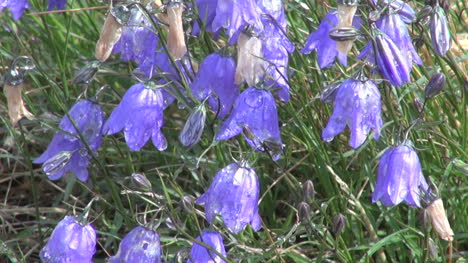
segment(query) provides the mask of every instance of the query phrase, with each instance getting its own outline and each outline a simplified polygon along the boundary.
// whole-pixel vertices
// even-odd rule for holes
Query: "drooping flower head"
[[[131,151],[139,151],[145,144],[151,138],[154,145],[158,150],[163,151],[167,148],[167,142],[161,130],[164,123],[163,109],[173,101],[173,97],[163,90],[155,87],[150,83],[139,83],[132,86],[126,93],[119,104],[114,110],[105,124],[103,128],[103,133],[107,135],[111,135],[124,130],[125,140]]]
[[[196,243],[194,243],[192,247],[190,252],[190,256],[187,263],[224,263],[225,261],[220,258],[214,251],[207,249],[207,248]],[[225,257],[227,257],[227,254],[225,250],[223,242],[222,237],[219,233],[215,232],[206,231],[202,231],[202,235],[195,238],[199,241],[202,242],[211,247]]]
[[[265,75],[266,85],[270,86],[274,89],[278,88],[278,95],[281,100],[285,102],[289,101],[288,67],[289,53],[294,52],[294,46],[287,37],[287,23],[284,12],[283,2],[280,0],[260,0],[256,2],[262,12],[261,20],[264,28],[259,37],[262,41],[262,50],[265,66]]]
[[[155,65],[156,61],[156,51],[158,47],[158,37],[154,32],[150,30],[152,27],[151,23],[147,20],[143,14],[138,8],[131,9],[131,14],[126,26],[124,26],[121,38],[115,45],[112,52],[116,54],[120,53],[123,60],[128,61],[132,60],[136,62],[140,69],[147,77],[151,77],[154,69],[157,67]]]
[[[8,7],[12,16],[15,21],[18,21],[22,16],[25,10],[30,8],[31,7],[28,0],[1,0],[0,3],[0,13],[4,8]]]
[[[258,178],[254,170],[250,168],[243,167],[236,163],[232,163],[221,170],[216,174],[209,188],[197,201],[198,204],[205,204],[205,211],[207,220],[212,223],[216,215],[221,215],[227,228],[232,232],[236,234],[243,230],[249,223],[255,231],[261,229],[261,220],[258,211],[258,204],[260,189]]]
[[[334,108],[333,113],[326,127],[322,133],[322,138],[326,141],[331,141],[337,135],[342,132],[347,125],[351,131],[351,135],[349,143],[352,148],[357,148],[363,144],[367,137],[368,133],[372,130],[375,132],[374,139],[378,139],[380,135],[380,130],[382,126],[381,111],[381,95],[376,85],[370,80],[359,80],[349,79],[339,86],[334,102]]]
[[[231,57],[224,56],[218,53],[214,53],[207,56],[203,61],[200,66],[194,81],[191,85],[191,89],[194,96],[198,101],[204,101],[207,97],[211,109],[216,112],[219,111],[219,117],[222,118],[226,116],[230,111],[234,102],[239,95],[239,89],[234,80],[236,67],[234,59]]]
[[[368,42],[365,48],[361,52],[358,57],[359,59],[366,58],[371,63],[377,65],[379,73],[394,86],[399,87],[410,81],[410,74],[412,66],[412,61],[413,57],[411,54],[411,60],[408,59],[408,54],[403,53],[401,49],[385,34],[375,28],[372,29],[374,39]],[[374,49],[377,53],[375,54]]]
[[[427,191],[429,188],[423,175],[418,156],[408,142],[399,146],[390,148],[382,155],[379,164],[377,176],[377,182],[372,197],[373,202],[381,201],[386,206],[396,205],[403,201],[412,207],[420,207],[420,196],[421,190]]]
[[[236,43],[237,38],[243,29],[247,26],[251,26],[257,30],[255,31],[261,31],[262,25],[260,18],[261,16],[261,12],[258,7],[255,0],[217,0],[216,14],[212,23],[212,30],[215,32],[222,28],[225,28],[229,37],[229,43],[232,44]]]
[[[78,222],[78,218],[73,216],[67,216],[58,223],[45,247],[40,251],[40,257],[43,263],[58,263],[69,262],[92,263],[92,258],[96,251],[96,240],[97,236],[94,227],[90,224],[83,225]]]
[[[159,263],[162,262],[161,256],[162,254],[160,240],[158,233],[147,228],[143,226],[138,226],[132,230],[124,237],[120,243],[118,253],[107,260],[111,263],[143,262]]]
[[[69,118],[66,115],[59,124],[59,128],[65,132],[56,132],[46,151],[33,162],[36,163],[43,163],[42,168],[50,180],[56,180],[60,178],[67,172],[71,170],[80,181],[86,181],[89,176],[87,168],[89,164],[90,155],[87,151],[86,146],[81,139],[78,132],[73,125]],[[69,110],[69,116],[72,118],[81,134],[92,151],[96,153],[102,142],[102,127],[104,120],[104,115],[100,106],[92,101],[86,100],[80,100]]]
[[[301,53],[308,54],[314,50],[317,50],[317,55],[319,67],[323,69],[332,67],[335,61],[335,57],[337,57],[340,63],[345,66],[347,65],[347,55],[338,51],[336,41],[332,40],[329,35],[330,31],[335,28],[338,23],[338,19],[335,10],[331,10],[325,17],[321,22],[317,30],[309,35],[309,36],[304,47],[301,51]]]
[[[48,0],[48,11],[50,11],[54,9],[55,8],[59,10],[64,10],[67,4],[67,0]]]
[[[253,136],[245,136],[246,141],[248,142],[250,146],[259,151],[269,150],[264,148],[264,142],[275,142],[279,145],[282,145],[279,128],[278,115],[274,98],[270,91],[253,88],[248,88],[241,93],[235,104],[232,112],[228,119],[223,124],[221,128],[216,136],[216,140],[227,140],[241,133],[246,126],[253,134]],[[274,160],[278,159],[280,155],[279,153],[272,156]]]

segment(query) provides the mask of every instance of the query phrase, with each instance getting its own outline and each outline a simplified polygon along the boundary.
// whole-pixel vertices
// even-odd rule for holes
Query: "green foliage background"
[[[369,140],[356,151],[348,146],[348,132],[338,136],[330,144],[321,141],[321,133],[332,111],[332,106],[321,103],[319,99],[320,92],[327,84],[351,77],[359,64],[353,58],[365,43],[364,39],[356,42],[347,68],[337,65],[331,70],[319,70],[315,54],[303,55],[299,53],[309,33],[313,31],[334,2],[309,0],[285,1],[290,37],[297,49],[290,58],[290,68],[295,71],[291,81],[291,102],[278,105],[285,153],[276,164],[265,154],[257,153],[249,158],[261,181],[260,214],[264,224],[262,230],[255,233],[249,228],[237,235],[227,232],[220,219],[214,226],[222,234],[231,262],[373,262],[380,261],[397,262],[445,262],[448,246],[433,230],[424,228],[419,215],[422,209],[412,209],[404,204],[389,208],[371,203],[370,198],[376,179],[376,169],[380,155],[400,138],[401,130],[419,116],[413,100],[424,100],[424,87],[431,75],[440,71],[448,77],[447,85],[441,94],[427,102],[422,122],[410,131],[409,136],[418,152],[425,176],[444,201],[448,217],[455,234],[453,245],[453,262],[464,262],[468,247],[467,217],[468,206],[467,177],[455,164],[455,160],[468,162],[467,141],[468,128],[466,88],[467,54],[456,40],[459,32],[466,32],[467,15],[461,11],[467,4],[462,1],[453,1],[450,19],[453,40],[452,49],[446,58],[434,56],[426,25],[422,28],[412,27],[413,36],[422,36],[423,45],[419,50],[425,66],[413,68],[412,83],[396,89],[384,83],[379,85],[383,98],[384,129],[380,141]],[[249,154],[249,148],[241,137],[212,146],[206,154],[201,155],[212,143],[212,136],[221,122],[208,113],[208,125],[200,143],[192,148],[186,149],[176,139],[189,111],[173,105],[165,112],[166,123],[163,131],[169,142],[168,150],[160,153],[149,143],[140,152],[129,152],[121,134],[106,137],[96,159],[90,167],[91,180],[85,184],[70,176],[51,182],[32,161],[45,150],[58,126],[58,121],[80,97],[93,96],[100,87],[107,84],[113,88],[105,90],[100,103],[108,116],[126,90],[136,82],[130,78],[135,65],[123,62],[115,55],[101,68],[93,82],[85,89],[72,83],[74,73],[94,57],[94,50],[107,10],[101,1],[69,1],[69,8],[82,10],[40,15],[29,12],[18,22],[13,21],[8,12],[0,13],[0,74],[4,75],[6,68],[16,56],[23,55],[33,58],[38,68],[27,76],[29,88],[24,95],[29,110],[36,116],[36,120],[23,120],[20,126],[12,127],[7,114],[5,97],[1,95],[0,162],[0,262],[38,262],[38,253],[58,221],[68,214],[79,213],[93,197],[101,197],[92,207],[90,218],[98,231],[99,245],[95,262],[103,262],[105,258],[116,253],[120,239],[139,222],[158,222],[165,258],[169,263],[178,254],[189,251],[192,241],[208,224],[203,218],[203,208],[197,205],[190,214],[182,208],[181,200],[184,195],[200,196],[208,187],[214,174],[224,166]],[[207,33],[198,38],[188,37],[188,46],[195,62],[199,62],[219,46]],[[311,203],[310,219],[298,221],[297,206],[303,199],[301,182],[313,180],[316,193]],[[133,191],[128,177],[135,172],[144,172],[153,184],[154,196]],[[337,238],[332,233],[333,217],[340,213],[346,217],[347,223],[343,233]],[[46,1],[32,0],[33,10],[45,11]],[[432,242],[439,252],[436,256],[430,255],[428,247]],[[416,11],[423,7],[423,1],[411,1]],[[100,5],[102,9],[85,10]]]

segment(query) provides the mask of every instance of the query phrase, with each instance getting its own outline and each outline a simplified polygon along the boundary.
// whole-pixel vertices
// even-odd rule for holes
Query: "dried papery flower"
[[[338,24],[337,28],[348,28],[352,27],[352,25],[353,19],[357,9],[357,5],[354,3],[339,3],[342,2],[347,2],[345,1],[338,1],[337,15],[338,17]],[[350,50],[352,47],[354,40],[347,40],[345,41],[338,41],[337,44],[337,50],[343,54],[347,54]]]
[[[114,46],[120,38],[122,34],[123,27],[112,14],[110,11],[106,19],[101,32],[100,38],[96,44],[95,55],[96,59],[102,62],[107,60],[111,54]]]
[[[185,42],[184,36],[184,32],[182,20],[182,15],[184,8],[183,4],[179,3],[170,3],[167,7],[167,20],[169,25],[168,40],[168,45],[169,53],[173,56],[175,60],[180,60],[187,51],[187,48]]]
[[[235,79],[235,84],[240,84],[245,81],[250,86],[248,87],[253,87],[259,82],[260,78],[264,73],[264,60],[262,60],[262,43],[260,39],[256,37],[250,37],[243,33],[241,33],[238,40],[238,56]]]
[[[428,213],[431,218],[433,228],[435,229],[441,239],[448,241],[453,241],[453,236],[454,234],[448,221],[444,206],[441,198],[437,198],[430,203],[425,209]]]
[[[433,9],[432,14],[430,20],[430,34],[432,42],[432,45],[437,54],[441,56],[444,56],[450,48],[451,44],[450,31],[448,25],[448,21],[444,9],[437,5]]]
[[[7,100],[8,112],[12,125],[15,126],[21,118],[25,117],[28,119],[33,119],[34,116],[26,109],[23,99],[22,95],[22,91],[26,84],[22,83],[16,86],[10,85],[6,83],[4,85],[4,93]]]

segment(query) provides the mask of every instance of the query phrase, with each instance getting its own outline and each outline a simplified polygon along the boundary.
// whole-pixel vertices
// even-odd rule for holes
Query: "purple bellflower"
[[[247,26],[252,26],[256,31],[261,31],[263,27],[261,21],[261,12],[255,1],[256,0],[218,0],[216,10],[216,14],[212,23],[212,30],[215,32],[222,28],[227,29],[227,33],[229,37],[229,44],[233,44],[237,42],[237,39],[242,30]]]
[[[55,8],[59,10],[64,10],[67,4],[67,0],[48,0],[48,11],[50,11],[54,9]]]
[[[397,147],[393,147],[389,149],[383,154],[379,163],[376,186],[372,196],[372,202],[376,202],[380,200],[385,206],[389,206],[396,205],[403,201],[412,207],[421,207],[420,202],[420,197],[421,189],[427,191],[429,188],[425,179],[424,178],[417,154],[411,146],[404,144]]]
[[[260,189],[258,178],[254,170],[250,168],[243,167],[236,163],[232,163],[221,170],[217,172],[209,188],[197,201],[198,204],[205,204],[205,211],[207,220],[212,223],[216,215],[221,215],[227,228],[233,233],[237,234],[245,228],[249,223],[255,231],[261,229],[261,220],[258,211],[258,204]]]
[[[412,23],[415,19],[416,18],[415,11],[413,10],[411,6],[404,2],[399,0],[381,0],[380,3],[383,3],[384,7],[388,5],[393,12],[396,12],[404,23],[408,24]],[[374,5],[377,5],[378,0],[373,0]]]
[[[359,59],[366,58],[370,63],[377,64],[380,74],[393,85],[397,87],[403,86],[405,83],[410,81],[410,73],[412,66],[413,55],[411,55],[411,59],[407,58],[411,51],[402,50],[409,53],[403,53],[401,49],[393,42],[391,38],[379,30],[375,28],[373,30],[374,39],[368,43],[358,56]],[[375,55],[374,49],[378,52]]]
[[[216,136],[216,140],[227,140],[241,133],[246,126],[252,131],[254,138],[250,136],[245,136],[246,141],[248,142],[250,146],[259,151],[264,151],[263,143],[266,141],[274,141],[277,145],[282,145],[279,126],[278,117],[275,100],[270,91],[253,88],[249,88],[244,90],[237,99],[232,112],[228,119],[224,123]],[[277,160],[280,155],[276,154],[272,156],[273,160]]]
[[[335,57],[337,57],[340,63],[345,66],[347,65],[347,55],[338,51],[337,46],[337,42],[331,39],[328,33],[337,26],[338,22],[338,18],[335,10],[331,10],[325,17],[321,22],[317,30],[309,35],[309,36],[304,47],[301,51],[301,53],[308,54],[314,50],[317,50],[317,55],[319,67],[323,69],[329,68],[333,66],[335,61]],[[357,23],[359,22],[355,17],[353,21],[359,28]]]
[[[138,226],[132,230],[124,237],[120,243],[118,253],[108,259],[108,263],[120,263],[135,262],[137,263],[142,262],[160,263],[162,262],[161,255],[162,254],[160,241],[159,234],[147,228],[142,226]]]
[[[422,65],[422,62],[417,52],[414,47],[406,25],[401,19],[399,14],[393,13],[394,14],[383,15],[376,23],[377,27],[382,32],[388,36],[398,48],[403,56],[408,62],[410,68],[413,62],[418,65]]]
[[[46,151],[33,162],[36,163],[43,163],[42,167],[47,176],[52,180],[56,180],[62,177],[66,172],[71,170],[80,181],[87,181],[89,174],[87,168],[91,157],[87,151],[85,144],[81,141],[75,128],[69,118],[66,115],[59,124],[59,128],[65,132],[56,132]],[[93,152],[96,152],[102,143],[102,127],[104,120],[104,115],[101,107],[97,104],[88,100],[80,100],[69,110],[69,116],[73,119],[82,135]]]
[[[148,28],[152,28],[151,24],[145,17],[139,9],[131,9],[131,15],[127,24],[123,29],[122,35],[121,37],[114,47],[113,53],[120,53],[123,60],[126,61],[134,61],[138,64],[140,71],[144,73],[148,78],[151,77],[156,67],[156,52],[158,45],[158,36]]]
[[[202,101],[208,98],[209,104],[212,110],[216,112],[219,111],[219,117],[222,118],[226,116],[230,112],[235,100],[239,95],[239,89],[234,80],[235,76],[236,65],[233,58],[224,56],[217,53],[213,53],[206,57],[201,64],[198,72],[193,83],[191,85],[191,89],[194,96],[197,100]]]
[[[126,93],[119,104],[114,110],[105,124],[103,128],[103,133],[107,135],[111,135],[124,130],[125,139],[128,146],[132,151],[139,151],[151,137],[154,145],[159,151],[164,151],[167,147],[167,141],[161,130],[164,123],[163,109],[171,103],[173,99],[170,95],[160,88],[152,87],[155,84],[149,83],[139,83],[132,86]]]
[[[294,51],[294,46],[285,34],[287,31],[287,22],[285,17],[283,4],[282,0],[261,0],[256,2],[263,13],[261,19],[264,28],[260,35],[260,39],[262,40],[262,47],[263,57],[265,60],[265,70],[267,74],[266,79],[266,85],[274,88],[278,88],[277,92],[280,99],[284,102],[289,101],[288,66],[289,54]]]
[[[443,8],[438,5],[433,9],[430,20],[430,34],[432,42],[432,45],[434,49],[439,56],[444,56],[450,48],[451,45],[450,32],[448,25],[448,21]]]
[[[97,236],[94,227],[90,224],[82,225],[84,224],[79,223],[77,218],[73,216],[67,216],[58,223],[45,247],[40,252],[40,257],[43,263],[60,263],[69,262],[92,263],[92,258],[96,251],[96,240]]]
[[[214,251],[207,249],[207,248],[196,243],[194,243],[191,249],[190,256],[187,263],[224,263],[225,261],[220,258]],[[225,250],[222,238],[220,234],[216,232],[202,231],[202,235],[196,238],[198,241],[202,242],[211,247],[225,257],[227,257],[227,254]]]
[[[28,1],[29,0],[0,0],[0,13],[4,8],[8,7],[14,20],[16,21],[20,19],[22,16],[25,10],[30,8],[31,7]]]
[[[216,9],[218,2],[218,0],[196,0],[197,10],[198,8],[198,14],[207,32],[211,32],[215,33],[216,36],[218,32],[213,32],[212,28],[212,24],[214,19],[216,15]],[[193,25],[192,34],[196,36],[198,36],[200,32],[200,26],[197,20],[195,20]]]
[[[340,85],[334,101],[334,108],[333,113],[326,127],[322,133],[322,138],[326,141],[331,141],[337,135],[342,132],[347,124],[351,131],[351,137],[349,143],[351,147],[356,148],[362,145],[371,129],[375,131],[374,139],[378,139],[380,135],[380,131],[382,126],[381,111],[381,96],[377,87],[372,81],[368,80],[364,81],[349,79]]]

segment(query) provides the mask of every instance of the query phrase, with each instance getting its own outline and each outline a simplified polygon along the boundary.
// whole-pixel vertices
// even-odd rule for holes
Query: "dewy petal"
[[[160,241],[158,233],[155,232],[145,227],[141,226],[137,226],[126,235],[122,240],[119,245],[119,249],[116,255],[110,257],[108,261],[111,263],[141,262],[145,262],[160,263],[162,262],[161,256],[162,254]]]
[[[207,249],[207,248],[196,243],[194,243],[191,249],[189,258],[187,263],[200,263],[204,262],[209,263],[221,263],[226,262],[220,258],[217,254],[212,251]],[[227,257],[227,254],[225,250],[223,242],[222,237],[219,233],[215,232],[207,231],[202,231],[202,234],[195,239],[202,242],[206,244],[214,249],[218,252],[225,257]]]
[[[212,222],[216,214],[221,215],[227,228],[233,233],[237,233],[243,230],[247,224],[251,224],[254,230],[258,230],[260,226],[260,221],[258,213],[259,185],[258,178],[253,169],[241,167],[238,164],[234,163],[227,166],[218,172],[214,178],[212,183],[207,191],[196,202],[200,204],[205,204],[205,211],[208,222]]]

